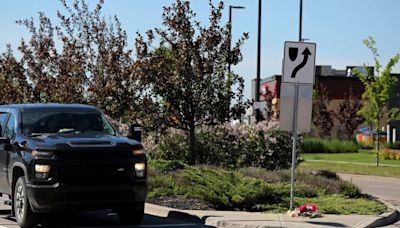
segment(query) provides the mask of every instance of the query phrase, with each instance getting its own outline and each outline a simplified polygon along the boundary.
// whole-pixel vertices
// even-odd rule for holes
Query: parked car
[[[131,135],[126,137],[120,135],[101,112],[95,107],[87,105],[53,104],[21,104],[17,105],[6,105],[0,106],[0,192],[9,196],[12,206],[12,212],[18,224],[22,227],[31,227],[37,225],[39,216],[43,216],[50,212],[109,208],[115,210],[122,224],[139,224],[142,220],[144,213],[144,207],[148,189],[147,184],[147,160],[144,148],[140,143],[140,134],[136,131],[138,127],[132,127]]]

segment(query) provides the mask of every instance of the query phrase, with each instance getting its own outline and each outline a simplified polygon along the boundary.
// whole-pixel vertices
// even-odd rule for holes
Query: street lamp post
[[[234,6],[230,5],[229,8],[229,36],[228,53],[228,74],[231,74],[231,51],[232,33],[232,9],[245,9],[245,7],[241,6]],[[230,100],[229,100],[227,109],[228,119],[229,121],[230,119]],[[229,86],[229,92],[231,88]],[[231,75],[227,76],[230,77],[230,76]]]
[[[234,6],[230,5],[229,8],[229,21],[228,21],[230,26],[229,29],[229,46],[228,51],[229,49],[228,58],[228,73],[232,72],[231,71],[231,49],[232,33],[232,9],[245,9],[245,7],[241,6]]]

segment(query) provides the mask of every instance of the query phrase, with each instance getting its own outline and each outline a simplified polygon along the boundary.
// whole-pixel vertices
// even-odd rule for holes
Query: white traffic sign
[[[296,84],[292,83],[281,83],[280,106],[280,110],[279,123],[280,130],[289,132],[293,131],[294,123],[295,107],[296,98]],[[311,127],[312,107],[312,98],[313,84],[300,84],[298,85],[297,103],[298,101],[297,107],[296,126],[296,132],[309,132]]]
[[[288,83],[314,84],[315,72],[316,47],[315,43],[296,42],[286,41],[284,48],[283,74],[283,82]]]

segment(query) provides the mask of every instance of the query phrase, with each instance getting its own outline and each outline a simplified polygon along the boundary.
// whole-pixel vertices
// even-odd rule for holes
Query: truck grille
[[[85,162],[63,162],[57,166],[58,180],[59,182],[67,184],[85,185],[102,184],[122,184],[131,182],[132,172],[133,174],[133,169],[131,164],[124,161],[123,162],[119,161],[87,161]]]

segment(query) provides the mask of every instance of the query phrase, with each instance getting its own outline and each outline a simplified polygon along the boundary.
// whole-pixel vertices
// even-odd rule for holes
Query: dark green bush
[[[271,170],[286,168],[290,167],[291,163],[291,138],[288,134],[275,128],[264,125],[234,127],[227,125],[219,125],[221,126],[205,127],[199,128],[196,132],[196,163],[231,168],[236,168],[246,166],[251,166],[260,167]],[[171,160],[178,160],[189,164],[189,139],[187,135],[177,131],[172,131],[156,139],[157,143],[146,142],[146,146],[150,158],[154,159]]]
[[[333,139],[322,139],[310,138],[306,138],[300,147],[300,152],[303,153],[352,153],[357,152],[359,148],[358,144],[352,141],[341,140]]]
[[[350,198],[357,198],[361,196],[361,192],[360,188],[353,184],[349,182],[345,181],[341,182],[341,193],[349,197]]]
[[[259,168],[244,168],[239,171],[227,171],[220,168],[201,166],[192,167],[185,165],[183,169],[177,169],[171,172],[158,173],[154,176],[149,176],[149,197],[154,198],[168,196],[178,196],[181,198],[195,199],[208,205],[212,208],[219,210],[272,211],[281,212],[287,210],[289,205],[290,185],[289,170],[269,171]],[[324,177],[315,173],[298,172],[296,176],[295,195],[297,204],[306,200],[305,202],[313,202],[319,204],[319,200],[326,208],[327,204],[325,199],[334,196],[338,196],[340,200],[347,199],[351,200],[357,198],[364,200],[361,196],[359,189],[351,183],[337,179]],[[150,171],[159,168],[152,166],[159,161],[150,163]],[[342,213],[340,210],[334,213]]]
[[[324,177],[328,179],[330,179],[339,180],[339,176],[334,172],[329,170],[318,170],[316,174],[317,175]]]
[[[149,164],[150,166],[158,171],[163,172],[174,171],[179,169],[183,169],[185,166],[186,165],[182,162],[177,160],[151,160],[153,159],[149,160]]]

